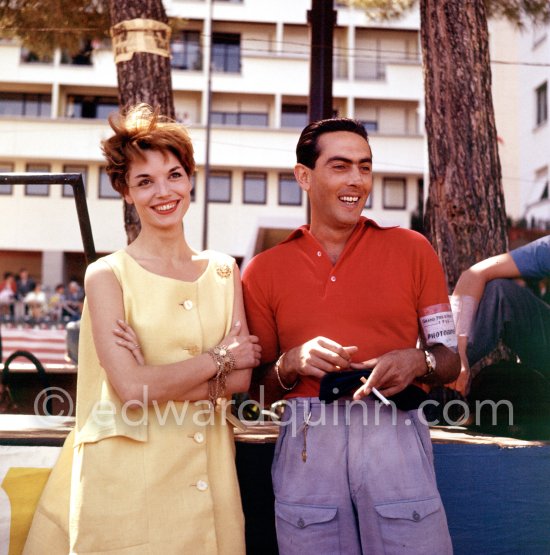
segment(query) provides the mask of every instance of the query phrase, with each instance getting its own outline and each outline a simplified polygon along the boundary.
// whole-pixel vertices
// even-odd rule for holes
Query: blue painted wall
[[[476,555],[511,554],[541,555],[550,554],[550,446],[521,448],[502,448],[492,445],[433,444],[438,485],[447,514],[455,555]]]

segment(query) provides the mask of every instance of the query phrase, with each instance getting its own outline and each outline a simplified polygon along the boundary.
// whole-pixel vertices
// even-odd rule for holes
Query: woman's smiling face
[[[188,209],[190,204],[191,183],[181,163],[172,152],[156,150],[144,150],[142,158],[138,158],[131,163],[127,178],[128,187],[124,197],[127,203],[134,204],[140,218],[142,225],[147,224],[166,226],[180,223]]]

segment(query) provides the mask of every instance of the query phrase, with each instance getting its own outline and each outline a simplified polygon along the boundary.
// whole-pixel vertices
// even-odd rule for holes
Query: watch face
[[[434,354],[429,351],[427,351],[426,355],[429,360],[429,363],[433,371],[434,370],[436,369],[436,359],[434,355]]]

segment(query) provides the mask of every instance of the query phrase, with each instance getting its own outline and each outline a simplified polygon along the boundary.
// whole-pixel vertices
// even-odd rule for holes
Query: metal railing
[[[36,184],[45,185],[68,185],[72,186],[83,245],[85,258],[87,265],[96,260],[96,253],[86,199],[84,184],[82,174],[78,173],[0,173],[0,184],[21,185]]]

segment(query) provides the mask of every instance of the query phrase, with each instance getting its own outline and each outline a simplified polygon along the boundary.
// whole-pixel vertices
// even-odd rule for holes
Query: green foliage
[[[57,46],[72,56],[81,50],[83,40],[110,38],[110,31],[109,0],[0,0],[0,38],[18,38],[24,46],[39,56],[51,56]],[[183,29],[188,23],[188,19],[174,18],[169,18],[169,23],[173,31]]]
[[[521,27],[526,23],[526,20],[530,20],[540,23],[546,23],[550,21],[550,2],[547,0],[484,0],[486,5],[488,16],[498,18],[505,18]],[[364,9],[369,18],[375,20],[386,20],[398,18],[404,15],[405,12],[411,9],[417,4],[419,0],[342,0],[348,5]],[[461,2],[462,0],[454,0]]]
[[[107,0],[0,0],[0,31],[3,38],[19,37],[23,45],[40,56],[51,55],[56,46],[72,54],[80,51],[82,39],[101,39],[109,36],[109,16]]]
[[[525,24],[525,19],[540,23],[548,23],[550,20],[550,2],[547,0],[486,0],[487,7],[489,15],[496,18],[505,18],[521,27]]]
[[[405,13],[416,5],[418,0],[342,0],[345,4],[363,9],[369,19],[376,20],[385,20],[396,19],[404,15]]]

